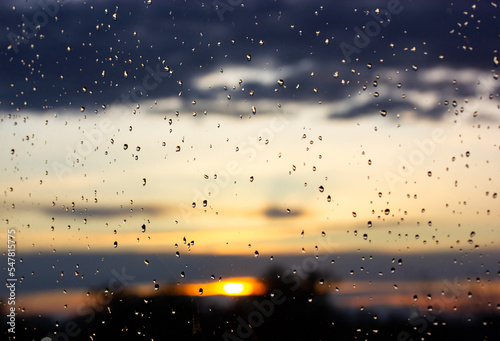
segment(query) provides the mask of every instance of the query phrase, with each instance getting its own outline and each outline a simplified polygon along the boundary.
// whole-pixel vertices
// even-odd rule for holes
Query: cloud
[[[354,109],[336,108],[334,117],[352,117],[360,108],[351,99],[378,75],[380,90],[389,75],[403,83],[402,91],[406,89],[427,94],[437,90],[435,97],[452,96],[453,86],[443,87],[455,78],[464,96],[477,93],[470,82],[479,74],[489,76],[484,70],[492,68],[494,35],[486,34],[467,43],[473,50],[461,49],[468,27],[456,28],[457,17],[463,15],[461,3],[452,5],[427,1],[415,3],[403,1],[404,11],[391,19],[391,23],[354,56],[352,63],[342,63],[343,55],[339,45],[343,42],[353,43],[356,27],[361,28],[374,18],[367,12],[387,6],[387,1],[325,4],[313,2],[288,3],[256,2],[234,7],[232,11],[225,12],[223,22],[212,4],[199,2],[154,2],[151,6],[143,2],[123,1],[117,9],[108,1],[93,3],[77,0],[62,2],[57,21],[51,18],[34,36],[20,43],[18,53],[5,49],[0,54],[0,62],[5,82],[1,85],[0,108],[7,110],[73,110],[85,105],[88,113],[97,110],[102,113],[101,105],[111,103],[141,86],[148,75],[147,67],[154,68],[159,63],[170,66],[173,73],[135,102],[141,102],[178,96],[179,106],[197,99],[197,111],[225,111],[213,108],[201,108],[201,100],[225,96],[222,86],[239,89],[239,79],[245,92],[231,92],[232,99],[286,101],[337,103],[342,100]],[[23,15],[30,21],[37,9],[19,5],[17,11],[12,10],[13,1],[8,1],[6,13],[3,17],[0,43],[5,47],[11,44],[8,33],[22,34]],[[474,16],[481,19],[478,34],[493,31],[499,24],[491,15],[495,9],[487,4],[474,9]],[[277,86],[277,79],[284,79],[286,88]],[[402,94],[387,92],[393,100]],[[424,12],[428,24],[422,25],[421,16]],[[419,65],[418,73],[411,70],[412,64]],[[250,88],[256,92],[254,97],[247,96]],[[247,54],[253,55],[250,63],[246,59]],[[333,75],[337,71],[341,74],[337,80]],[[116,9],[117,21],[112,17]],[[417,92],[415,100],[422,100]]]
[[[269,218],[284,218],[295,217],[299,216],[303,214],[301,210],[299,209],[294,209],[289,211],[289,212],[284,208],[270,207],[264,211],[264,214]]]
[[[151,215],[155,215],[165,213],[166,209],[162,207],[156,206],[136,207],[131,205],[126,207],[108,206],[103,206],[95,207],[89,206],[81,208],[80,205],[75,205],[75,207],[69,206],[52,207],[40,209],[46,214],[52,216],[69,216],[77,214],[84,218],[93,217],[97,218],[102,217],[107,218],[128,216],[132,214]],[[133,212],[130,210],[133,209]]]
[[[255,70],[254,68],[241,66],[231,66],[223,69],[223,71],[214,71],[201,77],[196,78],[195,85],[198,90],[206,90],[217,87],[221,88],[224,86],[230,87],[239,85],[239,79],[244,80],[245,84],[258,84],[266,86],[276,83],[279,78],[278,73],[274,71]]]

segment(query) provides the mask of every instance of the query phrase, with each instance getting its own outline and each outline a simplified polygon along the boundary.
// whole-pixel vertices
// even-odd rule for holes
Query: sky
[[[400,302],[405,301],[424,279],[443,283],[442,269],[446,267],[446,279],[486,276],[493,291],[498,290],[499,218],[499,160],[498,2],[369,1],[330,3],[315,1],[240,2],[235,6],[215,8],[215,2],[79,1],[54,2],[3,2],[0,6],[0,140],[0,160],[4,198],[1,205],[3,226],[16,229],[18,257],[27,257],[19,266],[24,279],[18,289],[27,294],[28,313],[61,313],[61,290],[74,290],[76,301],[89,286],[105,282],[126,258],[130,274],[150,269],[133,282],[153,290],[152,279],[185,283],[210,281],[208,273],[225,277],[258,277],[273,262],[289,267],[300,259],[320,254],[345,259],[345,265],[330,271],[350,285],[352,268],[359,268],[360,258],[409,259],[418,275],[428,268],[428,277],[402,274],[397,281],[410,283]],[[65,275],[55,281],[53,262],[61,262],[56,273],[73,274],[76,265],[94,264],[100,258],[107,259],[99,276],[92,265],[84,278]],[[178,277],[182,265],[196,268],[187,279]],[[395,288],[383,279],[379,299]],[[452,264],[465,257],[466,269]],[[54,298],[49,306],[41,293]],[[482,256],[489,257],[485,273]],[[176,271],[162,273],[173,265]]]

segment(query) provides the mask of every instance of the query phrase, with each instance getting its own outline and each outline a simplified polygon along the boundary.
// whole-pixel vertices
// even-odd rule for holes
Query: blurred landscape
[[[500,335],[498,313],[484,311],[474,313],[465,306],[456,303],[456,298],[447,298],[451,305],[443,304],[443,298],[429,300],[424,296],[414,300],[428,300],[423,306],[414,305],[411,309],[405,308],[394,310],[381,317],[368,307],[348,311],[330,303],[328,295],[318,290],[318,286],[338,285],[335,280],[324,280],[319,273],[313,272],[303,279],[297,274],[284,278],[279,276],[287,272],[283,269],[272,268],[261,278],[266,286],[266,293],[261,296],[211,297],[175,295],[174,290],[158,290],[154,294],[138,296],[127,290],[117,293],[102,289],[90,292],[87,304],[76,317],[69,320],[54,320],[49,318],[29,317],[21,319],[20,329],[38,341],[49,335],[54,340],[72,339],[77,340],[101,340],[118,339],[129,340],[179,338],[186,340],[249,340],[302,339],[317,340],[333,337],[343,339],[367,338],[376,340],[429,338],[478,340],[497,339]]]

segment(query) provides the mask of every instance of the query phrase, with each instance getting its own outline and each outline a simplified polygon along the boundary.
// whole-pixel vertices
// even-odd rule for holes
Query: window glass
[[[123,0],[5,0],[0,5],[0,158],[3,198],[1,204],[2,277],[7,285],[0,293],[3,336],[10,340],[183,340],[378,339],[417,340],[440,339],[496,339],[500,338],[499,157],[500,102],[499,95],[499,1],[251,1],[235,0],[195,1]]]

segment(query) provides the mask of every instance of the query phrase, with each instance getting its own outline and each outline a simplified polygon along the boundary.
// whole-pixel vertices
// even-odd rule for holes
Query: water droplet
[[[203,200],[203,204],[202,202],[204,208],[205,207],[207,206],[207,200]]]
[[[476,233],[473,231],[470,233],[470,238],[473,238],[474,237]]]
[[[142,179],[143,183],[143,186],[145,186],[147,181],[146,182],[146,178],[144,178]]]
[[[114,243],[114,248],[118,248],[117,247],[118,244],[116,240]]]
[[[371,228],[372,226],[372,221],[368,221],[367,226],[368,224],[368,228]]]
[[[385,209],[384,213],[385,215],[389,215],[390,213],[390,209],[386,208],[388,209]]]
[[[175,254],[178,259],[180,256],[180,254],[177,250]]]
[[[145,259],[144,262],[146,265],[149,265],[149,260],[147,259]]]
[[[412,65],[412,69],[415,71],[419,70],[418,69],[418,66],[416,65]]]
[[[203,288],[200,288],[199,291],[199,295],[202,295],[203,293]]]
[[[123,147],[124,150],[127,150],[128,148],[128,144],[124,144]]]
[[[387,113],[387,111],[385,110],[380,110],[380,112],[381,116],[386,117]]]
[[[257,257],[259,256],[259,252],[256,250],[255,249],[254,256]]]
[[[277,81],[280,86],[283,86],[284,84],[284,80],[280,79]]]
[[[180,152],[181,148],[180,146],[176,146],[176,152]]]
[[[254,106],[252,106],[252,113],[255,114],[256,114],[256,107]]]
[[[146,229],[146,225],[144,223],[141,228],[142,228],[142,233],[145,233]]]
[[[155,284],[154,289],[156,291],[160,290],[159,289],[159,284]]]
[[[246,55],[247,61],[251,61],[251,55],[249,54]]]
[[[322,192],[320,193],[324,192],[324,187],[323,186],[319,186],[319,192]]]
[[[184,270],[183,272],[182,270],[180,274],[183,279],[185,276]]]
[[[357,217],[357,213],[356,212],[352,212],[353,217]]]
[[[432,172],[430,171],[428,171],[427,174],[430,178],[432,176]]]

